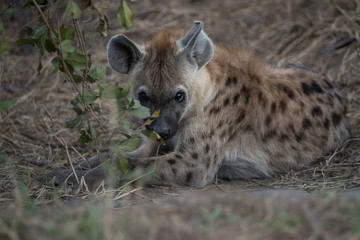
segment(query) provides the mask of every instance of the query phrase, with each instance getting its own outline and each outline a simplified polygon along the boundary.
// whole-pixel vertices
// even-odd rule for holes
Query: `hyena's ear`
[[[107,54],[108,60],[112,68],[120,73],[127,74],[132,70],[137,63],[144,57],[146,53],[131,40],[124,35],[117,35],[112,37],[109,42],[107,48]]]
[[[192,64],[196,63],[198,69],[199,69],[210,61],[214,53],[212,41],[210,39],[202,29],[203,25],[201,21],[196,21],[194,25],[186,35],[186,36],[177,41],[179,48],[179,54],[186,54],[187,58]]]

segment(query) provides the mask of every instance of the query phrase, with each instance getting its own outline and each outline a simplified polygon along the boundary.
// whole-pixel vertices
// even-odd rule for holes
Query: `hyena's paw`
[[[69,170],[57,171],[53,171],[49,173],[36,178],[34,179],[44,185],[49,184],[53,180],[54,186],[59,187],[65,185],[72,187],[78,187],[79,185],[73,172],[70,168]],[[83,170],[76,170],[76,174],[80,184],[82,178],[87,187],[91,190],[93,190],[97,188],[105,178],[104,171],[99,167],[87,171]]]

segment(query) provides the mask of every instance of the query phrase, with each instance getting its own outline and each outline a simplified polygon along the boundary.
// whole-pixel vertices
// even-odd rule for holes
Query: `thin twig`
[[[56,135],[46,123],[45,121],[44,123],[47,128],[59,142],[60,143],[62,144],[65,149],[67,158],[70,165],[73,173],[76,179],[78,185],[80,183],[77,175],[71,160],[69,152],[67,143],[66,142],[60,133],[58,133],[59,136]],[[43,110],[49,118],[54,127],[56,127],[51,116],[47,110],[44,107]]]
[[[114,198],[114,200],[118,200],[130,194],[142,189],[144,187],[139,187],[137,188],[136,188],[130,191],[123,194],[119,195]]]

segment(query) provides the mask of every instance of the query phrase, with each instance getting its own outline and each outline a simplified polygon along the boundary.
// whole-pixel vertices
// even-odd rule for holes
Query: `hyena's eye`
[[[140,102],[146,102],[150,100],[150,99],[144,91],[142,91],[138,93],[138,98]]]
[[[182,102],[185,98],[185,92],[184,91],[180,91],[176,93],[175,98],[174,96],[175,101],[180,102]]]

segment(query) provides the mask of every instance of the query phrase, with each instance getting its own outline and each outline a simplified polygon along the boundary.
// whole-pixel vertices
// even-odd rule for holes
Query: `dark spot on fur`
[[[276,112],[277,107],[276,102],[273,102],[271,105],[271,113],[273,114],[277,113]]]
[[[198,153],[195,152],[194,151],[191,155],[193,159],[197,160],[198,158]]]
[[[237,83],[237,78],[235,78],[235,77],[231,78],[230,77],[226,79],[226,86],[230,86],[231,84],[236,85]]]
[[[316,98],[319,103],[324,104],[324,100],[322,98],[318,97],[319,98]]]
[[[279,104],[279,108],[282,113],[284,113],[285,112],[287,107],[287,103],[283,100],[281,100]]]
[[[175,157],[179,159],[183,159],[183,156],[179,154],[175,154]]]
[[[330,122],[328,118],[325,118],[324,122],[324,126],[328,131],[330,123]]]
[[[286,93],[290,99],[294,99],[295,94],[294,94],[293,90],[291,90],[288,86],[281,84],[277,86],[279,87],[278,88],[282,91]]]
[[[311,90],[317,93],[321,93],[320,94],[324,93],[323,89],[320,87],[321,86],[317,84],[315,80],[313,80],[311,84]]]
[[[167,162],[171,165],[174,165],[176,162],[177,161],[173,159],[169,159]]]
[[[343,105],[344,101],[343,103],[344,99],[337,93],[335,93],[336,98],[341,102],[339,103],[342,103]]]
[[[231,140],[235,139],[236,135],[237,137],[237,132],[236,131],[232,132],[229,130],[229,136],[228,141],[233,141]]]
[[[215,130],[213,129],[212,128],[209,132],[208,138],[209,136],[209,138],[213,137],[214,133],[215,135]]]
[[[223,103],[224,107],[227,107],[229,103],[229,97],[227,97],[224,101]]]
[[[172,167],[172,172],[175,174],[177,174],[177,169],[173,168]]]
[[[220,111],[220,107],[215,106],[213,107],[209,110],[209,114],[212,115],[217,115]]]
[[[166,179],[165,175],[162,173],[158,176],[162,179],[161,180],[165,181]]]
[[[328,80],[324,79],[324,81],[328,89],[333,89],[334,87]]]
[[[249,102],[250,95],[250,91],[247,87],[243,86],[241,90],[241,94],[243,95],[245,100],[244,101],[244,102],[246,106]]]
[[[186,182],[188,183],[192,180],[193,176],[193,173],[192,172],[188,172],[186,176]]]
[[[245,116],[245,112],[243,111],[241,111],[238,116],[236,120],[236,124],[238,124],[244,120]]]
[[[310,127],[312,126],[312,125],[309,119],[308,118],[304,118],[302,124],[303,129],[305,130]]]
[[[207,143],[204,149],[205,153],[209,153],[210,149],[210,147],[208,143]]]
[[[258,100],[260,104],[261,104],[263,108],[265,108],[267,104],[267,101],[266,96],[264,96],[263,92],[259,91],[258,94]]]
[[[234,97],[233,100],[233,105],[234,105],[238,102],[240,95],[238,92]]]
[[[221,120],[218,125],[219,130],[223,125],[223,121]]]
[[[228,77],[226,80],[226,84],[225,82],[226,86],[230,86],[232,82],[231,78]]]
[[[237,83],[237,78],[235,77],[232,78],[232,82],[235,86]]]
[[[265,121],[265,125],[268,127],[271,123],[272,119],[270,116],[267,116]]]
[[[295,137],[296,137],[296,141],[300,142],[300,140],[301,142],[303,138],[303,134],[301,132],[300,134],[296,134]]]
[[[304,82],[301,83],[303,93],[307,95],[309,95],[311,92],[311,90],[308,84]]]
[[[288,141],[290,139],[288,135],[286,134],[281,134],[280,137],[280,141],[285,142],[283,141]]]
[[[332,115],[332,121],[334,125],[335,126],[339,125],[340,122],[342,117],[341,115],[334,113]]]
[[[264,142],[271,138],[275,137],[277,134],[275,130],[273,130],[275,129],[271,130],[265,133],[262,138],[262,142],[263,140]]]
[[[320,107],[318,106],[316,106],[312,108],[312,113],[311,113],[313,117],[318,116],[322,116],[322,111]]]
[[[293,124],[291,122],[288,126],[288,128],[289,128],[291,132],[295,132],[295,129]]]
[[[190,143],[194,144],[195,143],[195,139],[192,137],[189,138]]]
[[[220,138],[223,139],[228,135],[227,131],[225,128],[220,135]]]
[[[252,131],[252,126],[249,124],[248,124],[244,127],[244,131]]]

